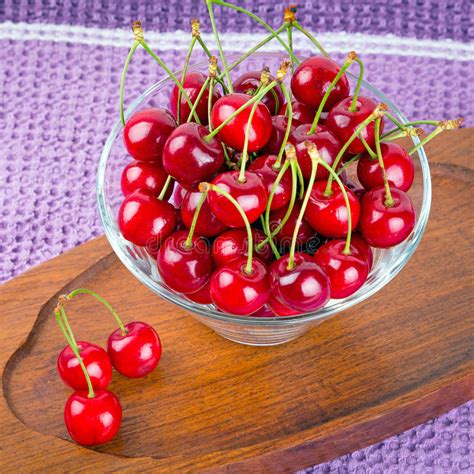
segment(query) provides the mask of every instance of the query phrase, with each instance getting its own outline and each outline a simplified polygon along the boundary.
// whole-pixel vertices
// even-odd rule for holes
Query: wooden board
[[[163,301],[146,289],[119,263],[102,236],[37,267],[5,284],[0,291],[0,367],[3,389],[0,399],[0,472],[128,471],[181,472],[213,471],[238,472],[288,472],[322,462],[377,441],[432,418],[473,397],[474,377],[473,346],[473,223],[472,200],[473,172],[471,166],[473,130],[462,130],[445,134],[428,148],[433,165],[433,206],[426,236],[408,265],[391,284],[362,304],[322,323],[304,336],[285,345],[267,348],[246,347],[224,340],[179,309]],[[115,373],[110,388],[120,397],[124,411],[124,420],[118,437],[109,444],[95,449],[80,448],[69,440],[62,421],[62,409],[70,392],[56,375],[55,360],[64,343],[51,312],[58,295],[79,286],[92,288],[108,298],[125,320],[149,320],[158,330],[164,343],[164,355],[157,371],[143,380],[128,380]],[[70,307],[70,316],[78,338],[103,344],[114,327],[112,319],[93,300],[83,296]]]

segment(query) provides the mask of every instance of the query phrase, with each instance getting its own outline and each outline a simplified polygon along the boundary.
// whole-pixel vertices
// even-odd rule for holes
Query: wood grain
[[[224,340],[173,305],[164,302],[135,280],[113,255],[103,237],[83,245],[8,282],[0,289],[0,367],[3,389],[0,399],[0,472],[128,471],[181,472],[288,472],[322,462],[390,436],[440,414],[473,397],[474,376],[473,343],[474,331],[472,253],[474,223],[470,197],[474,175],[469,158],[474,134],[471,129],[447,133],[428,147],[433,173],[433,205],[429,225],[420,247],[402,273],[389,285],[367,301],[322,323],[303,337],[285,345],[271,348],[246,347]],[[70,391],[60,381],[55,370],[55,360],[64,343],[51,313],[58,295],[77,286],[86,286],[106,296],[127,321],[142,319],[152,323],[161,334],[165,352],[158,369],[146,379],[131,381],[115,373],[111,388],[123,402],[124,420],[117,439],[92,451],[69,442],[62,420],[62,409]],[[78,338],[103,344],[114,327],[112,319],[93,301],[85,297],[77,300],[69,311]]]

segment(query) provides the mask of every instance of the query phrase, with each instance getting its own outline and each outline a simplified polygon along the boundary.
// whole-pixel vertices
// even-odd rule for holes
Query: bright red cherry
[[[274,167],[278,157],[274,155],[262,155],[252,162],[248,169],[256,173],[261,179],[266,188],[268,197],[269,197],[279,172]],[[288,168],[283,175],[277,187],[271,203],[271,210],[279,209],[284,206],[290,201],[292,189],[292,181],[291,172]]]
[[[210,285],[209,280],[204,286],[204,287],[199,290],[198,291],[193,293],[189,293],[185,295],[190,300],[199,304],[203,304],[207,305],[212,304],[212,299],[210,293]]]
[[[207,242],[201,237],[193,235],[191,245],[188,249],[186,245],[186,241],[189,231],[183,230],[174,233],[168,237],[160,247],[157,258],[157,263],[159,272],[165,284],[173,290],[182,293],[192,293],[201,289],[208,281],[212,272],[212,261],[208,247]]]
[[[132,157],[139,161],[161,161],[162,154],[165,143],[170,134],[176,127],[176,123],[170,112],[164,109],[156,108],[149,108],[136,113],[129,119],[124,128],[124,143],[127,150]]]
[[[245,94],[252,96],[255,95],[255,91],[261,86],[261,71],[251,71],[241,75],[234,81],[233,86],[235,92]],[[269,111],[272,115],[276,115],[280,107],[284,101],[284,96],[280,85],[278,83],[273,89],[265,94],[261,101],[262,103],[266,105]],[[270,83],[276,79],[270,74],[269,79]]]
[[[214,241],[211,248],[211,255],[216,267],[220,267],[237,258],[248,255],[248,238],[246,229],[231,229],[219,235]],[[257,250],[255,247],[266,239],[265,234],[260,230],[251,228],[254,247],[254,255],[258,257],[262,262],[267,263],[271,262],[273,256],[271,248],[268,243],[264,244],[261,250]]]
[[[287,307],[280,303],[273,295],[274,294],[270,294],[270,297],[268,302],[267,305],[270,309],[272,311],[273,315],[280,316],[294,316],[299,314],[301,313],[297,311]]]
[[[346,237],[348,230],[348,224],[347,220],[348,214],[343,194],[338,184],[333,181],[331,185],[331,190],[332,194],[329,196],[324,195],[327,184],[327,181],[316,181],[311,192],[305,215],[306,219],[313,229],[324,236],[337,238]],[[347,188],[346,189],[351,210],[352,228],[356,228],[359,221],[360,209],[360,204],[356,196]]]
[[[196,234],[206,237],[213,237],[219,235],[228,228],[211,212],[211,210],[207,198],[202,205],[196,222],[195,231]],[[196,208],[203,194],[198,191],[188,191],[184,197],[181,208],[181,215],[183,222],[188,229],[191,227]]]
[[[238,181],[239,171],[230,171],[219,175],[211,182],[228,193],[237,201],[245,213],[250,223],[256,221],[265,210],[267,202],[267,193],[266,188],[261,179],[256,173],[249,171],[245,172],[245,182]],[[215,216],[223,223],[229,227],[244,227],[244,222],[239,212],[233,204],[224,196],[215,191],[209,190],[208,199],[210,207]]]
[[[314,120],[316,113],[316,109],[308,106],[302,103],[297,101],[292,101],[292,116],[293,114],[292,123],[296,126],[303,124],[312,124]],[[322,125],[326,119],[327,113],[323,112],[320,118],[318,123]],[[283,104],[279,112],[280,115],[285,115],[287,108],[287,104]]]
[[[360,252],[364,255],[368,263],[369,271],[372,267],[373,263],[373,254],[372,250],[370,246],[359,233],[353,232],[351,236],[351,246],[355,247]]]
[[[390,142],[381,144],[381,151],[387,178],[389,185],[407,192],[413,183],[415,170],[413,161],[410,157],[405,149],[399,145]],[[368,154],[365,154],[360,157],[357,167],[357,174],[360,182],[367,190],[384,184],[383,175],[377,159],[372,160]]]
[[[332,240],[320,247],[314,256],[314,261],[327,273],[330,283],[330,290],[331,298],[338,299],[345,298],[356,292],[365,282],[367,278],[369,270],[369,266],[365,255],[354,246],[350,247],[350,254],[344,254],[345,240]]]
[[[163,166],[166,172],[174,178],[184,187],[188,189],[199,182],[208,180],[216,173],[220,170],[224,163],[224,155],[221,143],[215,136],[208,143],[204,138],[209,134],[209,130],[203,126],[192,122],[181,125],[173,131],[166,143],[163,153]]]
[[[270,137],[262,152],[267,154],[274,155],[278,155],[279,152],[284,139],[288,124],[288,117],[284,115],[276,115],[272,117],[272,129]],[[294,121],[293,120],[290,129],[292,132],[295,128]]]
[[[122,420],[122,409],[118,399],[113,393],[107,390],[97,390],[94,398],[88,398],[88,391],[78,391],[73,393],[67,400],[64,410],[64,419],[66,427],[73,440],[82,445],[87,446],[93,446],[103,444],[114,438],[118,431]]]
[[[148,324],[143,322],[132,322],[125,325],[126,333],[124,336],[119,328],[109,336],[107,349],[115,369],[123,375],[130,378],[140,378],[145,376],[152,372],[158,364],[162,353],[162,345],[159,337],[154,328]]]
[[[291,80],[291,89],[296,99],[306,105],[317,109],[330,85],[338,73],[340,68],[333,60],[324,57],[316,56],[304,60],[295,70]],[[349,83],[345,74],[343,74],[329,95],[325,105],[324,110],[329,110],[337,103],[348,96],[350,91]]]
[[[249,315],[255,312],[265,305],[268,299],[270,291],[268,271],[265,265],[256,258],[253,259],[252,273],[248,274],[245,270],[247,260],[244,256],[230,262],[221,267],[213,273],[210,282],[210,289],[211,297],[216,307],[222,311],[238,315]]]
[[[288,308],[296,311],[303,312],[314,311],[324,306],[330,298],[330,289],[328,276],[312,259],[309,255],[302,253],[295,253],[294,260],[294,267],[290,270],[287,268],[289,259],[289,254],[283,256],[272,264],[270,268],[270,279],[272,291],[272,295],[279,303]]]
[[[369,97],[363,96],[359,96],[357,100],[357,108],[355,112],[351,112],[349,108],[352,102],[352,97],[348,97],[333,107],[329,114],[325,124],[332,132],[336,134],[342,143],[346,143],[362,122],[375,110],[377,103]],[[361,133],[369,146],[375,150],[375,122],[371,122],[369,125],[362,129]],[[347,152],[354,154],[365,152],[365,148],[359,137],[355,139],[348,147]],[[380,134],[383,130],[384,122],[382,117],[380,125]]]
[[[138,190],[126,197],[119,210],[118,217],[118,225],[121,232],[125,239],[139,246],[150,246],[150,248],[157,248],[165,238],[173,232],[177,225],[177,213],[174,207],[167,202],[158,200],[157,198],[143,191]]]
[[[297,159],[304,177],[308,180],[311,174],[311,159],[307,151],[307,148],[304,143],[307,140],[313,142],[316,146],[320,155],[328,165],[332,166],[341,148],[341,144],[335,134],[323,125],[318,125],[314,134],[308,135],[311,125],[304,124],[297,127],[291,135],[289,141],[295,146]],[[316,179],[324,179],[329,176],[329,172],[322,166],[318,166]]]
[[[186,74],[183,84],[183,87],[189,97],[191,104],[194,104],[206,80],[206,75],[198,71],[193,71]],[[207,125],[208,121],[208,113],[209,85],[202,95],[196,107],[196,112],[202,125]],[[171,91],[170,100],[170,111],[176,119],[178,115],[177,109],[179,90],[176,84]],[[191,110],[184,96],[181,93],[180,116],[180,123],[185,123],[188,119]],[[218,89],[214,86],[212,97],[212,105],[216,102],[220,96]],[[194,115],[190,120],[195,121]]]
[[[386,195],[384,186],[380,186],[367,192],[363,198],[361,204],[360,230],[364,238],[371,246],[379,248],[388,248],[397,245],[406,239],[412,231],[414,227],[416,218],[412,201],[405,192],[396,188],[390,188],[393,200],[393,206],[387,207],[385,203]]]
[[[105,389],[110,383],[112,376],[112,365],[109,357],[106,351],[99,346],[92,343],[82,341],[77,343],[78,348],[82,359],[90,378],[94,389]],[[74,354],[69,344],[61,352],[57,360],[57,370],[62,380],[68,385],[75,390],[87,390],[88,386],[82,369],[78,360]]]
[[[255,152],[263,148],[268,141],[272,130],[271,115],[267,107],[261,102],[257,107],[252,119],[250,129],[248,145],[248,153]],[[252,107],[252,104],[236,116],[226,125],[221,129],[218,135],[221,140],[230,147],[241,152],[244,146],[246,131]],[[211,119],[214,130],[220,125],[237,110],[251,99],[248,95],[244,94],[234,93],[222,97],[217,101],[212,110]]]

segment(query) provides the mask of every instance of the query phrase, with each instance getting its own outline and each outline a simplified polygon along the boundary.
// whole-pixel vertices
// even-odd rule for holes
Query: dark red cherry
[[[124,326],[127,332],[124,336],[119,328],[109,336],[107,349],[115,369],[123,375],[130,378],[140,378],[146,376],[155,369],[159,362],[162,352],[162,345],[159,336],[153,327],[146,323],[142,322],[132,322]]]
[[[206,237],[213,237],[220,234],[228,228],[211,212],[211,210],[207,198],[202,205],[196,222],[195,231],[196,234]],[[184,197],[181,208],[181,213],[182,221],[188,229],[191,227],[196,208],[203,194],[198,191],[188,191]]]
[[[166,143],[163,153],[163,166],[166,172],[169,174],[183,186],[188,189],[199,182],[208,180],[216,173],[220,170],[224,163],[224,155],[221,143],[218,139],[214,137],[208,142],[204,140],[204,137],[209,134],[209,130],[204,126],[194,123],[188,123],[179,126],[170,136]]]
[[[269,197],[276,179],[280,171],[273,168],[277,160],[277,156],[273,155],[262,155],[252,162],[248,169],[256,173],[261,179],[266,188],[268,197]],[[279,209],[287,204],[291,198],[292,186],[292,181],[291,172],[288,168],[283,175],[277,187],[271,203],[271,210]]]
[[[295,266],[290,270],[287,268],[289,259],[289,254],[283,256],[272,264],[270,268],[270,282],[272,290],[272,295],[279,303],[288,308],[296,311],[303,312],[314,311],[324,306],[330,298],[330,289],[328,276],[312,259],[309,255],[299,252],[295,254],[294,262]]]
[[[193,71],[186,74],[183,84],[183,87],[189,97],[191,104],[194,104],[206,80],[206,75],[198,71]],[[209,86],[207,86],[196,107],[196,112],[202,125],[207,125],[208,121],[208,112]],[[175,84],[170,95],[170,111],[176,119],[178,114],[177,109],[179,90]],[[185,123],[188,119],[191,110],[184,96],[181,93],[180,116],[180,123]],[[219,90],[215,87],[213,87],[212,102],[214,104],[220,96]],[[194,115],[190,120],[195,121]]]
[[[278,155],[279,152],[284,139],[288,124],[288,118],[284,115],[276,115],[272,117],[272,129],[270,137],[262,152],[272,155]],[[290,130],[292,131],[296,128],[293,121]]]
[[[211,255],[216,267],[220,267],[233,260],[248,254],[248,239],[246,229],[231,229],[218,236],[214,241],[211,248]],[[267,263],[271,261],[273,256],[271,248],[268,243],[264,244],[261,250],[256,250],[256,245],[265,240],[266,236],[262,231],[252,228],[252,236],[254,243],[254,255],[258,257],[262,262]]]
[[[114,438],[118,431],[122,420],[122,409],[118,399],[113,393],[107,390],[97,390],[94,398],[88,398],[88,391],[78,391],[73,393],[67,400],[64,410],[64,419],[66,427],[73,440],[82,445],[87,446],[93,446],[103,444]]]
[[[249,171],[245,172],[245,182],[238,181],[239,171],[230,171],[218,175],[211,183],[228,193],[235,199],[244,211],[250,223],[252,223],[259,218],[266,208],[267,200],[267,193],[266,188],[261,179],[256,173]],[[244,227],[245,224],[240,214],[234,205],[224,196],[215,191],[209,190],[208,199],[210,207],[215,216],[223,223],[229,227]]]
[[[275,317],[275,315],[268,305],[269,304],[265,304],[265,305],[254,313],[251,314],[252,317],[258,317],[262,318]]]
[[[352,97],[348,97],[333,107],[329,114],[325,124],[339,139],[342,143],[346,143],[361,123],[375,110],[377,103],[369,97],[363,96],[359,96],[357,102],[357,108],[355,112],[348,111],[352,101]],[[371,122],[369,125],[362,129],[361,133],[369,146],[375,151],[375,123]],[[360,138],[356,138],[349,146],[347,152],[354,154],[365,152],[365,148]],[[382,117],[380,130],[382,134],[384,122]]]
[[[260,309],[267,302],[270,292],[268,271],[265,265],[257,259],[253,259],[253,265],[251,274],[246,273],[245,269],[247,261],[246,257],[240,257],[224,265],[215,271],[212,276],[210,282],[210,289],[211,297],[216,307],[222,311],[238,315],[249,315]]]
[[[81,357],[88,373],[94,389],[105,389],[110,383],[112,376],[112,365],[109,357],[106,351],[99,346],[89,342],[79,341],[77,344]],[[87,390],[88,386],[82,369],[78,360],[74,354],[69,344],[61,352],[57,360],[57,370],[62,380],[68,385],[75,390]]]
[[[127,196],[120,207],[118,214],[118,226],[124,238],[133,243],[140,246],[150,246],[150,248],[157,248],[165,238],[173,232],[176,227],[178,222],[177,213],[174,207],[167,202],[158,200],[157,198],[146,192],[139,190]]]
[[[296,99],[306,105],[317,109],[319,106],[327,90],[341,68],[333,60],[320,56],[316,56],[304,60],[295,70],[291,80],[291,89]],[[345,74],[343,74],[329,95],[325,105],[324,110],[329,110],[337,103],[349,95],[349,83]]]
[[[366,257],[357,247],[351,245],[350,249],[351,253],[347,255],[343,253],[345,246],[345,240],[332,240],[320,247],[314,256],[315,262],[327,273],[330,283],[330,290],[331,298],[338,299],[345,298],[353,294],[364,284],[367,279],[369,267]]]
[[[171,133],[176,127],[176,123],[170,112],[164,109],[156,108],[149,108],[136,113],[129,119],[124,128],[124,143],[127,150],[132,157],[139,161],[149,161],[154,162],[161,161],[162,154],[165,143]]]
[[[348,224],[347,219],[348,215],[343,194],[338,184],[333,180],[331,187],[332,194],[329,196],[324,195],[327,184],[327,181],[316,181],[311,192],[306,211],[305,217],[308,222],[315,231],[325,236],[337,238],[346,237],[348,230]],[[355,229],[359,221],[360,209],[360,204],[356,196],[347,188],[346,189],[351,210],[352,228]]]
[[[350,189],[359,200],[360,203],[360,201],[366,192],[366,189],[363,187],[357,182],[349,178],[344,176],[344,171],[340,176],[342,182],[346,185],[348,189]]]
[[[263,148],[268,141],[272,130],[271,115],[267,107],[261,102],[256,109],[251,122],[248,145],[248,153],[255,152]],[[246,131],[252,107],[252,104],[236,116],[226,125],[222,129],[218,134],[219,138],[230,147],[239,151],[243,151]],[[251,99],[248,95],[244,94],[234,93],[222,97],[217,101],[212,110],[211,119],[213,128],[217,128],[220,125],[237,110]]]
[[[405,192],[396,188],[390,188],[394,203],[391,207],[387,207],[385,203],[386,196],[384,186],[380,186],[372,189],[366,193],[361,203],[360,230],[364,238],[371,246],[379,248],[388,248],[396,245],[404,241],[410,234],[414,227],[416,218],[412,201]]]
[[[360,252],[364,255],[368,263],[369,271],[372,267],[373,263],[373,253],[371,247],[359,233],[356,232],[351,234],[351,246],[355,247]]]
[[[405,149],[399,145],[390,142],[381,144],[381,151],[387,178],[389,185],[407,192],[413,183],[415,170],[413,161],[410,157]],[[384,184],[383,175],[377,159],[372,160],[368,154],[365,154],[360,157],[357,167],[357,174],[360,182],[367,190]]]
[[[159,272],[165,284],[173,290],[182,293],[192,293],[197,291],[203,287],[209,279],[212,272],[212,261],[207,242],[201,237],[193,235],[192,240],[192,245],[189,249],[185,244],[189,231],[183,230],[174,233],[167,238],[161,246],[157,258],[157,263]]]
[[[186,297],[192,301],[200,304],[204,304],[207,305],[212,304],[212,299],[210,293],[210,285],[209,280],[201,289],[196,292],[186,294]]]
[[[261,86],[261,71],[251,71],[241,75],[234,81],[233,86],[235,92],[245,94],[252,96],[255,95],[255,91]],[[262,103],[266,105],[269,111],[272,115],[276,115],[280,107],[284,101],[284,96],[280,85],[278,83],[273,89],[265,94],[261,101]],[[276,79],[270,74],[269,79],[270,83]]]
[[[293,115],[292,123],[296,127],[302,124],[312,124],[314,120],[316,113],[316,109],[308,106],[302,103],[297,101],[292,101],[292,117]],[[320,117],[319,124],[323,125],[327,115],[327,113],[323,112]],[[283,104],[279,112],[280,115],[285,115],[287,108],[287,104]]]
[[[273,295],[271,292],[267,305],[270,309],[272,311],[273,315],[280,316],[294,316],[300,314],[300,312],[287,307],[279,302]]]
[[[341,144],[335,134],[331,132],[328,128],[322,125],[317,126],[315,133],[308,135],[311,125],[304,124],[297,127],[291,135],[289,141],[295,146],[296,150],[297,159],[304,177],[309,180],[311,173],[311,159],[304,143],[307,139],[315,144],[320,155],[328,165],[332,166],[341,148]],[[316,179],[324,179],[329,176],[329,172],[322,166],[318,166]]]

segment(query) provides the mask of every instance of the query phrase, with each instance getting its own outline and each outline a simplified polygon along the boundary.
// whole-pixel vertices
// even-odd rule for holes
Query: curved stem
[[[275,244],[271,238],[271,232],[267,222],[265,220],[264,216],[262,215],[261,214],[260,219],[264,232],[267,237],[265,240],[268,242],[272,250],[272,251],[277,259],[281,257],[281,255],[278,250]],[[258,250],[258,246],[256,246],[256,250]]]
[[[412,126],[423,125],[428,125],[437,126],[440,122],[436,120],[421,120],[408,122],[403,124],[390,113],[389,112],[385,112],[386,117],[393,122],[396,128],[387,132],[383,136],[382,134],[382,139],[398,131],[398,130],[402,130]]]
[[[140,43],[137,41],[135,39],[125,61],[124,66],[122,72],[120,86],[120,114],[122,125],[125,125],[124,106],[124,94],[125,82],[126,76],[131,59],[134,53],[138,47]]]
[[[296,21],[294,23],[293,21],[293,26],[301,32],[308,38],[309,38],[312,43],[318,48],[322,55],[328,58],[329,56],[320,43],[315,39],[313,35],[312,35]]]
[[[369,155],[372,159],[376,159],[377,157],[377,155],[371,148],[368,144],[364,137],[363,138],[362,134],[359,134],[358,138],[360,139],[364,147]]]
[[[185,58],[184,64],[181,76],[181,83],[184,88],[184,82],[188,67],[191,55],[195,44],[197,40],[197,38],[193,36],[191,40],[189,48]],[[177,108],[177,124],[179,125],[181,122],[181,94],[182,96],[181,90],[178,91]]]
[[[189,123],[196,112],[195,113],[198,104],[202,97],[209,83],[210,79],[211,78],[207,77],[201,88],[191,109],[186,122]],[[210,96],[210,100],[212,101],[212,96]]]
[[[436,128],[422,140],[416,145],[409,150],[408,154],[411,155],[416,152],[419,148],[423,146],[443,131],[443,128],[439,127]]]
[[[209,58],[211,58],[213,55],[207,46],[202,39],[201,36],[196,37],[197,41],[200,45],[204,52],[208,57]],[[220,75],[220,70],[219,66],[217,66],[217,70]],[[226,91],[227,93],[227,90]]]
[[[339,176],[354,162],[358,160],[362,155],[362,153],[360,153],[355,155],[349,160],[337,171],[337,175]]]
[[[61,312],[63,322],[69,336],[73,344],[78,350],[79,353],[80,351],[78,347],[77,342],[74,335],[65,311],[63,308],[62,304],[59,304],[59,305]]]
[[[359,75],[356,87],[353,96],[351,104],[349,108],[350,113],[351,112],[355,112],[357,109],[357,101],[360,91],[362,83],[364,72],[364,67],[363,63],[359,58],[355,58],[355,61],[358,63],[359,67]]]
[[[284,95],[287,102],[287,113],[288,111],[287,120],[287,126],[283,140],[278,154],[277,159],[274,165],[274,169],[278,169],[280,168],[283,155],[291,130],[293,116],[291,98],[289,93],[284,83],[282,81],[280,84]]]
[[[189,230],[187,239],[186,240],[184,245],[188,249],[192,248],[192,240],[197,222],[199,215],[201,209],[203,204],[207,197],[208,192],[203,192],[201,196],[194,212],[193,219]]]
[[[159,200],[163,200],[169,186],[173,178],[172,179],[171,175],[168,175],[164,185],[157,199]]]
[[[212,109],[213,104],[212,103],[214,88],[214,82],[215,78],[211,76],[209,83],[209,87],[208,106],[208,125],[209,131],[212,131],[211,115]]]
[[[296,159],[295,162],[295,166],[297,173],[299,182],[300,190],[300,194],[299,196],[300,200],[303,199],[305,188],[305,183],[303,174],[300,166],[298,161]]]
[[[380,143],[380,125],[381,119],[380,117],[375,120],[375,142],[377,153],[378,161],[382,172],[383,178],[386,193],[385,202],[385,206],[389,207],[393,206],[393,199],[391,193],[389,184],[387,179]]]

